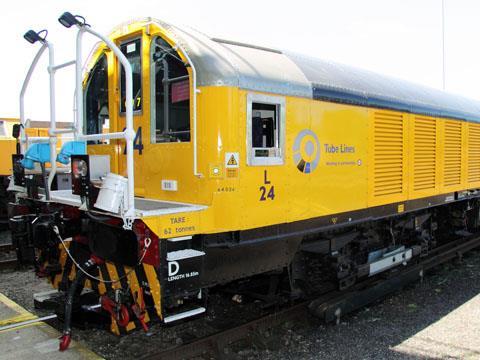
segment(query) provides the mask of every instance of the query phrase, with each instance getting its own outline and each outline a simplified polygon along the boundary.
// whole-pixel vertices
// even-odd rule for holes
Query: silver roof
[[[434,116],[449,117],[476,121],[480,121],[480,102],[434,89],[360,69],[293,53],[211,38],[193,29],[177,27],[158,20],[150,20],[169,32],[172,37],[189,55],[197,72],[197,82],[199,86],[234,86],[248,90],[301,97],[403,111]]]
[[[287,56],[279,51],[256,47],[241,45],[237,43],[215,40],[193,29],[180,28],[155,20],[158,25],[168,30],[176,42],[182,46],[188,54],[194,64],[197,74],[197,85],[202,86],[234,86],[250,90],[303,97],[312,97],[312,89],[311,84],[296,64]]]
[[[313,98],[380,108],[384,108],[420,114],[480,121],[480,102],[436,89],[427,87],[362,69],[293,53],[286,53],[300,68],[312,85]]]

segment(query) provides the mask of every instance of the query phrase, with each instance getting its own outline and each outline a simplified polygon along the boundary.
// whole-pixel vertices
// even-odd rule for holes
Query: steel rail
[[[7,244],[0,244],[0,253],[9,252],[15,250],[14,245],[10,243],[5,243]]]
[[[359,294],[379,284],[393,280],[392,284],[399,284],[398,288],[390,285],[384,292],[380,291],[374,296],[367,297],[370,302],[383,298],[407,284],[422,279],[426,272],[432,268],[455,258],[461,258],[463,254],[480,246],[480,235],[455,240],[432,250],[428,256],[418,262],[407,266],[399,272],[397,268],[388,272],[389,277],[385,279],[381,277],[370,278],[355,285],[350,289],[343,291],[332,291],[325,294],[316,299],[310,299],[294,305],[279,311],[229,329],[220,331],[206,337],[194,340],[185,344],[162,350],[156,353],[147,355],[141,358],[146,360],[169,359],[186,359],[209,353],[218,358],[224,357],[223,349],[230,344],[252,335],[256,331],[270,328],[287,321],[308,318],[312,310],[312,305],[314,302],[316,308],[323,306],[325,311],[323,319],[328,322],[339,318],[340,314],[344,315],[365,306],[365,302],[356,302],[355,306],[346,307],[345,311],[337,312],[339,304],[343,304],[350,298],[358,298]],[[396,281],[402,278],[406,280],[402,282]]]
[[[265,316],[235,327],[215,333],[206,337],[192,341],[183,345],[172,347],[155,354],[145,356],[141,358],[146,360],[167,359],[186,359],[207,353],[212,353],[218,358],[222,356],[223,348],[229,344],[249,336],[260,329],[270,328],[283,322],[300,317],[307,314],[308,310],[308,300],[304,302],[294,305],[286,309]]]
[[[0,260],[0,270],[10,269],[14,269],[16,268],[18,263],[17,260],[18,259],[7,259],[5,260]]]
[[[11,258],[0,260],[0,270],[10,269],[14,269],[18,266],[18,262],[15,254],[15,258]],[[7,253],[11,252],[15,250],[15,248],[12,243],[7,243],[3,244],[0,244],[0,253]]]

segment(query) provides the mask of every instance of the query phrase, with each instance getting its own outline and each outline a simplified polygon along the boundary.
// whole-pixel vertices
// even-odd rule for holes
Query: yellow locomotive
[[[3,161],[0,162],[0,223],[3,227],[8,223],[7,208],[7,203],[8,201],[7,190],[9,183],[9,178],[12,172],[10,158],[16,151],[16,140],[11,136],[13,124],[18,123],[18,119],[10,118],[0,118],[0,151],[4,156]]]
[[[156,319],[169,323],[204,313],[210,287],[260,275],[281,278],[278,287],[286,287],[292,296],[307,297],[315,293],[315,284],[333,276],[342,290],[362,277],[372,276],[421,256],[453,234],[474,232],[479,222],[480,154],[480,103],[372,73],[284,51],[213,38],[189,29],[182,29],[150,18],[122,24],[107,37],[97,33],[80,17],[65,13],[59,20],[65,27],[77,27],[77,72],[76,124],[70,130],[75,140],[65,144],[57,155],[54,142],[59,133],[54,124],[49,130],[50,143],[24,149],[24,160],[43,163],[52,162],[48,178],[56,176],[55,158],[71,165],[72,189],[50,190],[48,182],[18,185],[17,199],[11,210],[19,227],[35,219],[38,274],[48,277],[55,287],[68,292],[66,313],[83,285],[101,296],[101,306],[112,315],[111,330],[122,334]],[[104,41],[93,51],[84,78],[81,72],[81,38],[86,33]],[[68,346],[70,334],[68,314],[61,348]],[[51,46],[39,33],[30,32],[29,39]],[[37,187],[37,196],[30,196],[32,187]],[[51,63],[51,69],[67,66]]]

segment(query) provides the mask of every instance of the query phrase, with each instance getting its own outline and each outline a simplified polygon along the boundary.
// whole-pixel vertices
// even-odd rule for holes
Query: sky
[[[84,16],[93,29],[106,34],[119,23],[138,17],[153,17],[178,25],[190,26],[211,36],[275,48],[284,49],[355,66],[436,88],[442,89],[442,0],[318,0],[314,1],[300,0],[293,1],[275,0],[243,0],[239,2],[210,0],[155,1],[151,0],[50,0],[42,1],[20,0],[3,0],[0,6],[0,31],[3,49],[0,58],[0,117],[19,117],[18,99],[23,80],[39,45],[26,43],[22,35],[29,29],[49,29],[48,39],[55,47],[56,64],[75,59],[75,30],[65,28],[58,23],[58,16],[65,11]],[[473,0],[445,0],[445,39],[446,91],[480,100],[480,2]],[[26,96],[26,117],[36,120],[49,120],[47,56],[45,56],[33,77]],[[73,121],[74,72],[71,68],[57,72],[56,82],[57,96],[57,121]],[[84,49],[85,59],[96,41],[86,38]]]

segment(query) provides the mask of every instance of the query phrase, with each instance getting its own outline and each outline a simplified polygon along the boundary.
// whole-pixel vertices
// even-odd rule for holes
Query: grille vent
[[[378,197],[403,193],[404,143],[404,120],[402,115],[378,112],[374,116],[374,186],[373,193],[374,197]]]
[[[428,118],[415,117],[414,124],[414,138],[413,173],[414,171],[413,187],[414,191],[428,190],[435,189],[436,173],[436,120]]]
[[[473,123],[469,123],[468,126],[468,182],[472,183],[475,182],[480,182],[480,124]]]
[[[461,184],[461,173],[462,145],[462,123],[459,121],[445,121],[445,134],[444,157],[444,186],[452,186]]]

